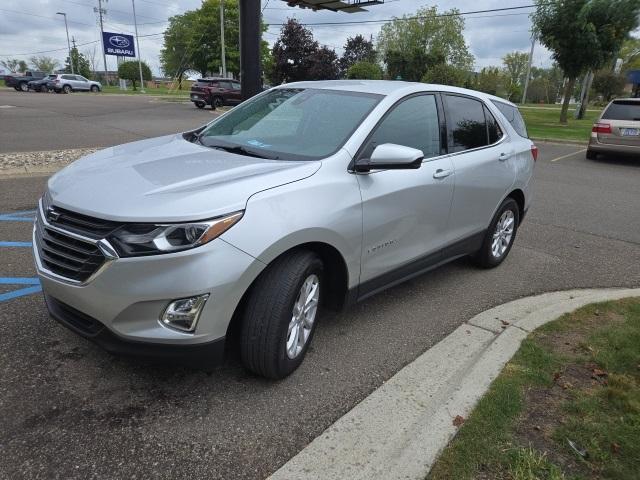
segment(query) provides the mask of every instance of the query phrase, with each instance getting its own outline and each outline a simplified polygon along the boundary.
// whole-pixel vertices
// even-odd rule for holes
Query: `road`
[[[0,88],[0,153],[90,147],[103,147],[187,130],[205,124],[216,116],[210,108],[199,110],[186,99],[165,99],[147,96],[94,94],[86,93],[59,94],[23,93],[7,88]]]
[[[113,357],[49,319],[39,294],[24,295],[0,302],[0,478],[24,479],[77,478],[161,478],[260,479],[271,473],[388,378],[473,315],[504,302],[532,294],[561,289],[608,286],[640,286],[640,162],[615,159],[588,161],[579,147],[542,144],[535,174],[534,202],[508,259],[496,270],[478,270],[467,260],[460,260],[380,294],[344,312],[323,318],[308,355],[300,369],[284,381],[272,382],[250,376],[232,359],[211,374]],[[30,242],[30,231],[29,212],[6,216],[11,212],[33,210],[47,179],[43,177],[0,180],[0,245],[4,242]],[[0,276],[28,278],[36,276],[28,247],[0,246]],[[30,285],[0,285],[1,295]],[[194,118],[202,113],[184,104]]]

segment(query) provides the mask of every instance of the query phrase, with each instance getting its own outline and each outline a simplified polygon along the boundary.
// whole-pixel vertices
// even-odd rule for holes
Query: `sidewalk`
[[[314,479],[424,479],[439,454],[455,434],[460,423],[458,417],[466,418],[529,333],[540,326],[582,306],[590,303],[640,295],[639,289],[624,289],[575,290],[545,294],[513,301],[481,313],[459,327],[446,338],[412,362],[335,423],[269,478],[273,480]]]

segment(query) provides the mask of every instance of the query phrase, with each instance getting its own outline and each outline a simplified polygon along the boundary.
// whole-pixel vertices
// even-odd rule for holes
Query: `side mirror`
[[[424,158],[424,153],[420,150],[401,145],[386,143],[377,146],[372,153],[370,159],[360,159],[355,162],[355,172],[368,172],[375,169],[387,170],[388,169],[419,169]]]

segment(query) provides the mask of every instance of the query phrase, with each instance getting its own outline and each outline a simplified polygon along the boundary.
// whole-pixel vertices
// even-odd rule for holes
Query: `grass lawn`
[[[548,105],[546,106],[523,106],[519,108],[527,125],[529,136],[534,139],[566,140],[587,142],[594,122],[599,116],[600,110],[588,109],[583,120],[573,120],[573,113],[576,108],[570,108],[569,112],[568,125],[563,125],[559,123],[560,110],[559,106]]]
[[[640,298],[588,305],[541,328],[528,337],[483,398],[438,460],[428,477],[429,480],[456,479],[565,480],[593,479],[636,480],[640,477]]]
[[[150,88],[146,89],[144,94],[140,92],[139,88],[138,86],[138,90],[134,91],[130,88],[127,90],[122,90],[117,86],[111,86],[103,85],[102,93],[107,94],[119,94],[142,95],[165,96],[175,96],[177,97],[182,96],[189,97],[189,89],[184,88],[183,90],[173,90],[169,91],[167,87]]]

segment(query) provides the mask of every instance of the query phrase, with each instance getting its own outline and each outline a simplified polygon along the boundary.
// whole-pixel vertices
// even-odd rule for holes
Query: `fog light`
[[[185,332],[192,332],[195,330],[200,314],[209,295],[208,293],[203,295],[175,300],[168,305],[161,317],[162,323],[167,326]]]

